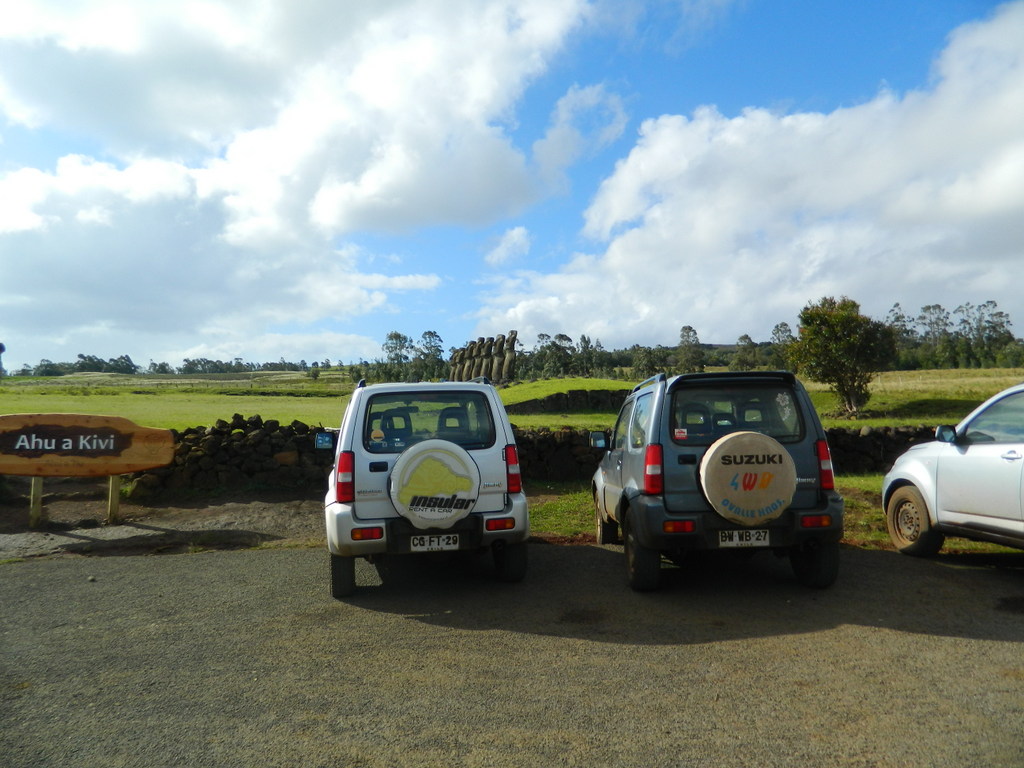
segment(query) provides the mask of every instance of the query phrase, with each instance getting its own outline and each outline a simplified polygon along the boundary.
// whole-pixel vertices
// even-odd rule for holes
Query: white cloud
[[[485,255],[485,262],[492,266],[500,266],[511,260],[529,253],[531,242],[528,230],[522,226],[518,226],[506,231],[497,245]]]
[[[564,175],[565,171],[583,155],[595,153],[612,143],[622,135],[627,121],[625,110],[620,97],[599,85],[585,87],[573,86],[557,103],[550,126],[545,136],[534,145],[534,156],[543,178],[554,186],[565,186]]]
[[[802,306],[825,295],[849,295],[879,318],[898,300],[905,307],[994,299],[1012,315],[1024,309],[1009,271],[1020,264],[1024,213],[1024,16],[1024,2],[1002,7],[992,19],[958,29],[937,62],[931,89],[901,96],[884,91],[869,103],[824,114],[778,114],[754,107],[731,119],[706,106],[688,118],[670,114],[643,122],[635,147],[603,183],[585,214],[584,233],[604,248],[576,258],[555,275],[523,274],[513,289],[499,288],[480,315],[487,327],[518,327],[527,339],[536,332],[585,333],[609,346],[674,342],[682,325],[693,325],[703,341],[731,342],[744,332],[764,341],[777,321],[793,322]]]
[[[1006,271],[1019,256],[1024,170],[1020,2],[952,34],[928,91],[881,94],[869,103],[831,113],[781,115],[755,107],[729,120],[709,105],[687,116],[665,115],[643,122],[634,148],[599,187],[583,217],[588,248],[544,240],[543,225],[579,214],[565,195],[570,171],[622,138],[628,105],[606,84],[578,83],[549,69],[577,56],[573,39],[614,18],[639,38],[647,22],[668,17],[690,31],[723,18],[732,1],[703,0],[645,4],[578,0],[384,0],[358,4],[317,0],[36,0],[5,7],[0,33],[0,281],[0,329],[13,361],[33,360],[26,346],[59,360],[85,353],[109,357],[137,350],[174,363],[176,354],[251,358],[347,356],[331,345],[349,344],[371,357],[380,349],[356,323],[392,316],[416,320],[480,317],[485,327],[589,334],[610,344],[670,343],[685,322],[710,341],[760,333],[826,292],[841,292],[879,304],[999,299],[1010,292]],[[464,287],[477,278],[479,232],[509,218],[520,220],[483,259],[505,269],[479,311]],[[575,247],[580,251],[556,274],[513,272],[516,260],[553,263]],[[535,84],[549,101],[523,108],[525,96]],[[303,354],[284,339],[322,347]],[[531,219],[531,204],[556,201]],[[461,282],[458,299],[438,296]],[[436,255],[453,243],[448,264]]]
[[[0,306],[20,309],[3,320],[9,348],[26,339],[68,356],[150,333],[157,341],[142,346],[153,356],[208,348],[179,339],[214,334],[239,354],[258,354],[260,337],[286,326],[307,340],[371,313],[393,313],[396,294],[435,292],[443,280],[430,270],[391,262],[377,273],[366,268],[371,261],[388,262],[387,254],[345,252],[344,238],[356,232],[406,232],[424,225],[486,223],[519,210],[543,192],[527,157],[508,134],[519,99],[587,14],[585,0],[384,0],[370,4],[301,0],[151,0],[133,5],[116,0],[41,0],[6,10],[0,29],[0,121],[24,127],[39,143],[66,141],[89,150],[54,154],[50,166],[18,168],[9,157],[0,172]]]

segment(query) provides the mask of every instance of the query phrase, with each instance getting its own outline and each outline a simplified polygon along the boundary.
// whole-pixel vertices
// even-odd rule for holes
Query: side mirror
[[[942,425],[936,428],[935,437],[938,442],[949,443],[955,443],[957,439],[957,436],[955,427],[950,425]]]
[[[592,431],[590,434],[590,444],[592,448],[603,450],[607,450],[607,437],[605,432],[601,431]]]
[[[333,452],[336,446],[337,433],[333,431],[325,430],[314,433],[314,448],[317,450],[329,450]]]

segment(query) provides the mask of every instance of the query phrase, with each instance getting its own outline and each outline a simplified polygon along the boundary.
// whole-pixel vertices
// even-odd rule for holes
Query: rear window
[[[373,396],[368,403],[363,435],[363,445],[370,453],[399,453],[411,444],[434,438],[448,440],[469,449],[487,448],[495,443],[495,427],[487,398],[480,392],[425,392],[384,393]]]
[[[786,386],[760,382],[755,384],[719,385],[704,387],[682,387],[673,392],[670,420],[670,435],[676,444],[709,445],[723,435],[739,431],[752,431],[768,435],[783,443],[797,442],[803,438],[804,424],[793,391]]]

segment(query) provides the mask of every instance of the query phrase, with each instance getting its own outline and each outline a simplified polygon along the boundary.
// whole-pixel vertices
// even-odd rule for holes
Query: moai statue
[[[449,367],[449,380],[454,381],[460,381],[461,371],[461,365],[464,349],[458,349],[453,351]]]
[[[463,364],[461,381],[468,381],[472,379],[472,373],[475,355],[476,355],[477,342],[472,341],[467,344]]]
[[[484,359],[489,361],[488,344],[488,340],[483,337],[479,337],[477,341],[477,349],[474,361],[472,378],[481,377],[484,373]],[[489,339],[492,346],[493,344],[493,339]]]
[[[495,339],[490,364],[490,370],[488,375],[492,383],[499,384],[503,381],[501,377],[504,360],[504,356],[505,338],[504,334],[499,334]]]
[[[516,353],[517,331],[512,329],[509,333],[505,343],[505,357],[502,371],[501,380],[506,383],[513,381],[515,377],[515,361]]]

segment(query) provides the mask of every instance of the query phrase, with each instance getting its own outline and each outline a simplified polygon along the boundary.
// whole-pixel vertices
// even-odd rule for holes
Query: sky
[[[676,344],[685,325],[705,343],[731,344],[744,334],[765,342],[779,322],[796,329],[801,308],[826,296],[853,298],[869,316],[882,320],[896,303],[912,317],[924,306],[997,303],[1024,336],[1024,4],[957,0],[381,0],[363,3],[314,0],[11,0],[0,18],[0,341],[6,370],[85,355],[178,365],[187,358],[350,362],[378,359],[388,333],[440,335],[446,349],[515,329],[525,350],[535,346],[538,334],[585,336],[609,349]]]

